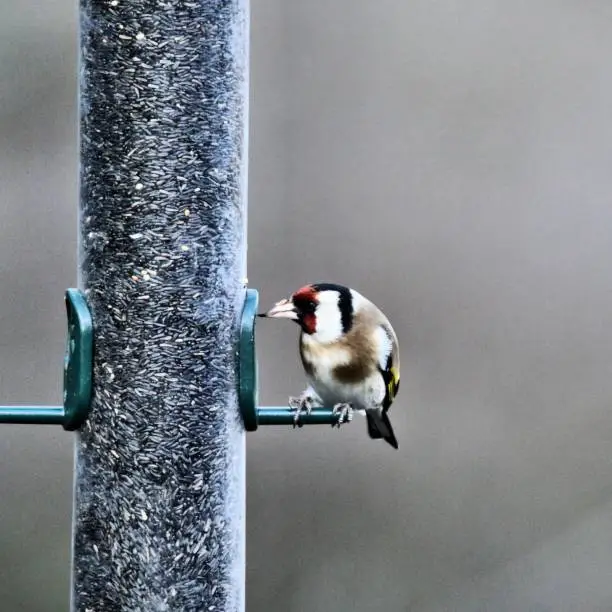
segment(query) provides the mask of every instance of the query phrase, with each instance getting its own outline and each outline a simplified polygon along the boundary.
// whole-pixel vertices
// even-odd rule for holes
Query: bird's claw
[[[334,423],[332,423],[332,428],[335,427],[341,428],[340,427],[343,423],[352,421],[354,411],[352,405],[348,403],[339,403],[333,406],[332,413],[338,417],[337,421]]]
[[[304,424],[299,421],[302,414],[310,415],[314,406],[315,402],[314,398],[309,395],[302,395],[297,397],[290,397],[288,403],[290,408],[295,412],[294,417],[293,427],[302,427]]]

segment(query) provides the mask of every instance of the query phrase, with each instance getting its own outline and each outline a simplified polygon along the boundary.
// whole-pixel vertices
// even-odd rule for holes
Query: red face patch
[[[315,312],[318,303],[317,292],[312,286],[308,285],[293,293],[292,301],[298,314],[298,322],[305,333],[312,334],[316,332],[316,326],[317,320]]]
[[[298,290],[293,294],[293,298],[294,302],[299,302],[316,301],[316,292],[311,285],[306,285]]]
[[[316,332],[316,317],[314,313],[309,313],[302,316],[302,326],[305,332],[309,334],[312,334]]]

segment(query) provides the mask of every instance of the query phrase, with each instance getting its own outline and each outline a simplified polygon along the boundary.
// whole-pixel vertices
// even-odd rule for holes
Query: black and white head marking
[[[316,331],[314,335],[319,342],[333,342],[351,329],[353,322],[353,298],[350,288],[331,283],[316,283],[311,286],[317,293],[316,321],[317,321]]]

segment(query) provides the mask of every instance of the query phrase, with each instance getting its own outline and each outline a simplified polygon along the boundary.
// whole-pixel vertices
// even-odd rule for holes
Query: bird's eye
[[[316,310],[317,303],[313,300],[309,300],[307,303],[307,305],[308,309],[313,311]]]

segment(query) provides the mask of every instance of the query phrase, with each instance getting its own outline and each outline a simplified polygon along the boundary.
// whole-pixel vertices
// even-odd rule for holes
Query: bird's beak
[[[287,299],[284,299],[277,303],[268,311],[262,316],[269,318],[287,318],[293,320],[298,320],[298,315],[292,301]]]

